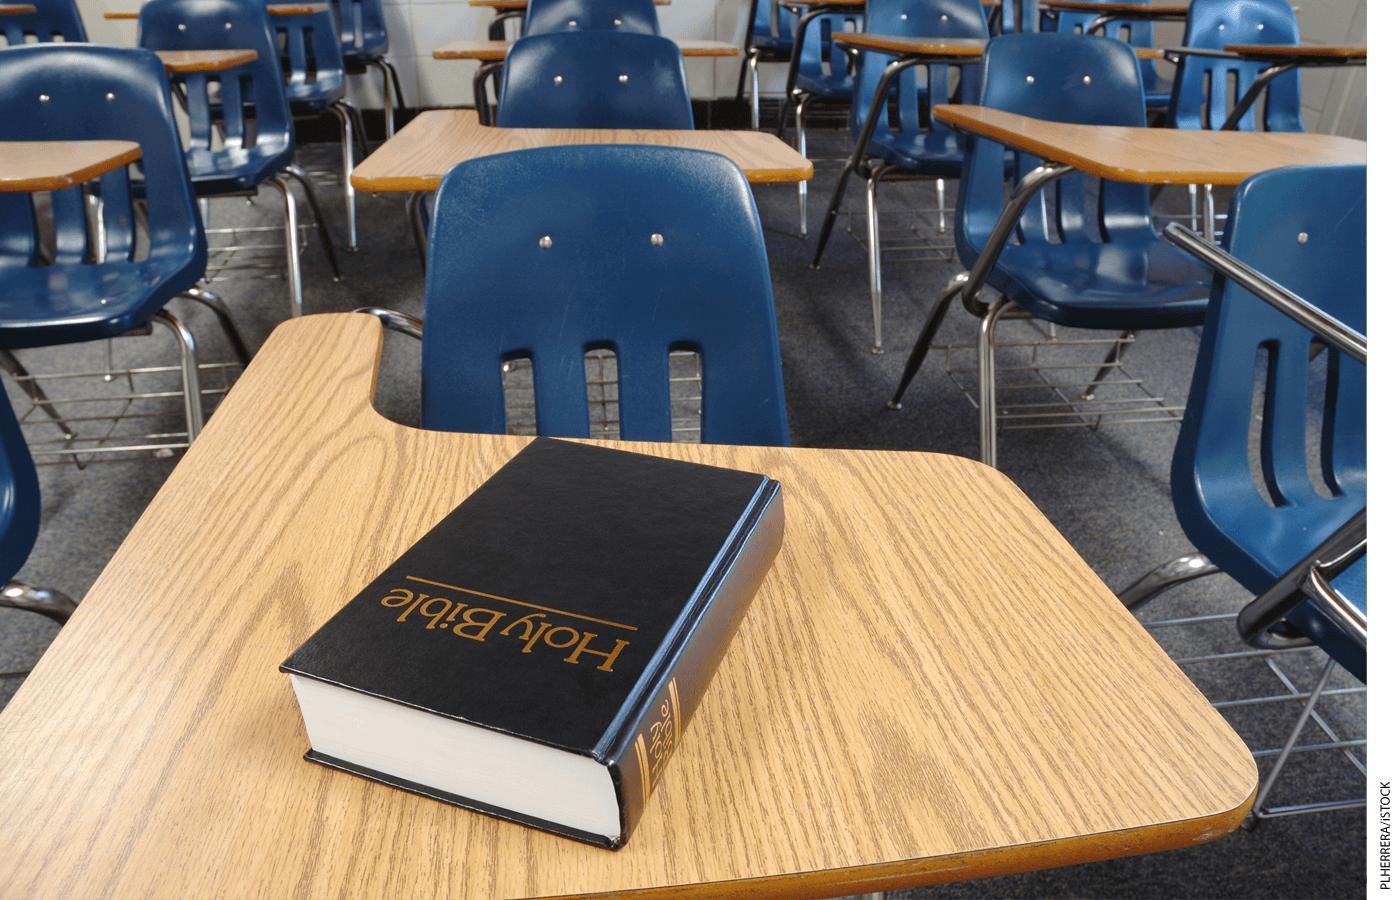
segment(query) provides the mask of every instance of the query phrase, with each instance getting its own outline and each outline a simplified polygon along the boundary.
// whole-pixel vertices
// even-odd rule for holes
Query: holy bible
[[[626,842],[783,540],[781,486],[766,476],[559,440],[537,439],[521,451],[411,547],[285,660],[310,740],[308,760],[500,818],[616,850]]]

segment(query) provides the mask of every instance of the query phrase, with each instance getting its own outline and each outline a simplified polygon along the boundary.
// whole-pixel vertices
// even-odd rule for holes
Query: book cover
[[[312,746],[310,760],[468,808],[615,850],[626,842],[782,541],[783,520],[780,485],[766,476],[558,440],[536,439],[478,488],[289,656],[280,669],[291,674]]]

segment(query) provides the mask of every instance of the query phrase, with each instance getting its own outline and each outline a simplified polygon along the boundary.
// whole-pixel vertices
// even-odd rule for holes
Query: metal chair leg
[[[979,322],[977,347],[980,427],[979,432],[981,462],[995,468],[997,451],[996,418],[997,420],[994,345],[995,327],[1002,315],[1015,307],[1014,302],[1002,296],[991,304]]]
[[[759,85],[757,64],[758,60],[758,50],[752,47],[749,51],[746,63],[751,84],[751,121],[753,130],[759,130]]]
[[[209,291],[194,286],[181,294],[202,304],[214,312],[238,360],[245,368],[251,362],[251,356],[228,307],[221,298]]]
[[[396,71],[391,63],[384,59],[378,58],[367,61],[369,65],[374,65],[382,74],[384,91],[385,127],[386,138],[392,138],[395,132],[395,125],[394,118],[396,109],[405,107]],[[393,93],[391,96],[391,83],[393,88]]]
[[[272,183],[282,192],[285,208],[286,236],[286,250],[291,317],[295,318],[301,316],[303,304],[299,255],[299,225],[295,197],[285,179],[280,175],[271,178]]]
[[[342,277],[335,252],[333,242],[326,221],[321,211],[308,176],[299,166],[292,165],[285,168],[283,172],[292,176],[300,183],[303,189],[320,237],[321,243],[327,255],[332,271],[332,280],[338,283]]]
[[[1127,609],[1134,609],[1176,584],[1222,571],[1203,554],[1196,552],[1160,565],[1116,595]]]
[[[19,386],[31,399],[37,407],[41,409],[59,429],[65,441],[72,441],[76,436],[76,432],[59,414],[49,401],[46,394],[19,360],[8,349],[0,349],[0,365],[16,379]]]
[[[426,272],[426,261],[427,239],[424,223],[424,217],[422,206],[426,199],[426,192],[419,191],[410,193],[406,204],[406,211],[410,221],[410,226],[422,267]]]
[[[902,408],[902,397],[923,363],[930,345],[946,314],[954,297],[962,293],[970,278],[970,272],[963,271],[952,277],[938,294],[912,349],[894,396],[886,403],[887,408],[897,410]]]
[[[201,431],[203,424],[202,399],[200,387],[195,339],[186,326],[167,310],[163,309],[153,314],[150,321],[160,323],[170,330],[179,344],[181,373],[184,393],[185,411],[189,439],[192,443]]]
[[[355,208],[355,193],[350,179],[353,168],[353,152],[354,130],[350,112],[338,102],[329,107],[340,121],[342,128],[342,187],[346,210],[349,236],[348,247],[351,252],[357,252],[357,228]]]
[[[803,94],[796,106],[796,116],[797,150],[800,155],[806,158],[805,110],[811,95]],[[805,240],[807,233],[807,181],[798,181],[799,236]]]
[[[883,355],[882,332],[882,281],[877,194],[879,179],[894,168],[878,160],[872,166],[866,180],[867,231],[869,288],[874,334],[874,342],[870,352]]]
[[[61,625],[65,624],[76,609],[77,604],[73,600],[62,593],[51,589],[34,587],[17,581],[11,581],[0,590],[0,607],[12,608],[30,611],[46,616]]]

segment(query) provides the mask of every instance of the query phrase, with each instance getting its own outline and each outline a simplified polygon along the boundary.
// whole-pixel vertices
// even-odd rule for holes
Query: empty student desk
[[[962,879],[1194,845],[1227,834],[1245,816],[1258,776],[1247,747],[1027,498],[1002,474],[965,458],[941,454],[676,444],[627,444],[625,449],[764,473],[782,481],[786,512],[785,540],[627,847],[612,853],[320,767],[301,759],[308,745],[292,689],[277,664],[358,590],[528,442],[529,438],[422,431],[390,423],[371,408],[382,326],[370,316],[332,313],[282,323],[235,386],[0,718],[0,845],[0,893],[11,896],[335,897],[516,897],[631,894],[640,897],[829,896]]]
[[[132,141],[115,140],[83,141],[0,141],[0,192],[49,192],[75,186],[138,160],[141,155],[140,145]]]
[[[441,176],[458,163],[468,159],[530,147],[587,143],[622,143],[667,145],[714,151],[731,158],[743,170],[751,183],[795,182],[812,177],[811,163],[773,135],[754,131],[502,128],[480,125],[474,110],[445,109],[424,111],[366,158],[352,173],[352,183],[357,190],[372,192],[434,190]]]

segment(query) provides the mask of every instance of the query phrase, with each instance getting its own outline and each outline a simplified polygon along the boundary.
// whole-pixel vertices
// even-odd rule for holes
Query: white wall
[[[471,82],[477,63],[433,60],[432,49],[454,40],[484,39],[493,10],[468,6],[468,0],[383,0],[389,31],[391,59],[399,73],[408,106],[459,106],[471,104]],[[1366,138],[1366,72],[1361,68],[1303,70],[1304,125],[1310,130]],[[710,39],[742,43],[749,0],[673,0],[671,5],[657,8],[663,34],[675,38]],[[1366,45],[1366,0],[1296,0],[1303,43]],[[686,60],[691,95],[699,100],[734,96],[741,64],[734,58]],[[78,0],[91,40],[131,45],[135,39],[135,22],[103,20],[103,11],[137,9],[138,0]],[[383,108],[378,74],[351,78],[351,98],[363,108]],[[781,94],[786,67],[766,64],[760,68],[761,90],[766,96]],[[1158,46],[1180,43],[1181,27],[1163,23],[1155,30]]]

